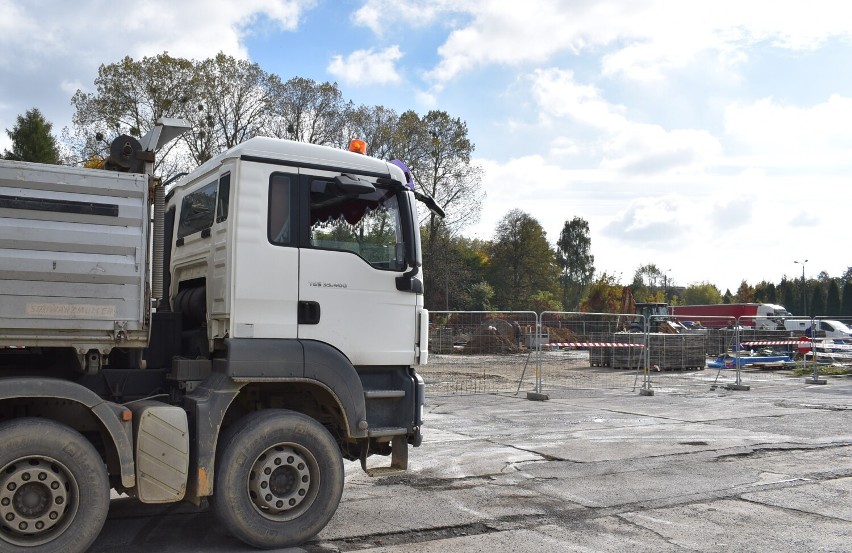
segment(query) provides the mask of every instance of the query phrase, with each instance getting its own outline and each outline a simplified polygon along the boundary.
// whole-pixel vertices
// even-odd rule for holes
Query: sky
[[[150,0],[120,7],[104,0],[0,0],[0,131],[13,128],[17,116],[37,106],[59,134],[72,120],[71,96],[79,89],[91,93],[99,65],[166,52],[174,56],[203,60],[220,52],[253,61],[285,80],[296,76],[337,83],[346,99],[362,104],[417,111],[442,110],[466,122],[486,194],[481,215],[464,229],[468,236],[490,240],[500,219],[516,207],[539,221],[554,245],[566,221],[579,217],[588,221],[596,270],[628,284],[639,266],[654,263],[673,287],[707,282],[734,293],[744,279],[750,284],[825,273],[836,278],[852,265],[852,70],[852,3],[832,1],[738,0],[416,0]],[[5,131],[0,138],[0,149],[11,147]]]

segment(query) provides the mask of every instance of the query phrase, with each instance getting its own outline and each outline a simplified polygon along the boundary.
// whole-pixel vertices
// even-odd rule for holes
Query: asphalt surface
[[[852,377],[828,377],[828,385],[807,385],[804,378],[779,379],[744,392],[704,387],[646,396],[627,390],[551,392],[550,401],[528,401],[523,394],[428,397],[424,445],[410,451],[410,470],[404,474],[380,478],[368,478],[357,463],[346,463],[346,486],[341,504],[333,520],[319,536],[301,547],[275,551],[332,552],[551,552],[555,551],[670,552],[765,552],[802,551],[852,552]],[[141,505],[127,498],[113,499],[109,520],[91,552],[225,553],[256,551],[226,534],[208,511],[183,504],[164,506]]]

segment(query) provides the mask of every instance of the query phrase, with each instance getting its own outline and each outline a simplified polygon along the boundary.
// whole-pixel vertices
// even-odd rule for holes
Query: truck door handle
[[[297,320],[298,324],[315,325],[320,322],[320,314],[321,312],[319,303],[314,301],[298,301],[298,315]]]

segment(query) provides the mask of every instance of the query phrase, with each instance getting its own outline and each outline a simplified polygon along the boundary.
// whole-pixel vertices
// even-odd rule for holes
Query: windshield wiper
[[[415,198],[422,202],[434,213],[443,219],[445,216],[445,212],[437,203],[432,197],[426,194],[417,191],[413,191]]]
[[[437,202],[430,195],[415,190],[407,185],[396,179],[382,177],[376,180],[376,186],[391,189],[395,191],[412,191],[416,199],[425,204],[430,210],[441,218],[445,218],[445,212]]]

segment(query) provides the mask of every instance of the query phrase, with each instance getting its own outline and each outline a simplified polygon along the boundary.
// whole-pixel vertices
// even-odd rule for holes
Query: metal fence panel
[[[428,395],[496,393],[513,393],[536,386],[537,314],[531,311],[489,311],[469,312],[447,311],[430,311],[429,346],[430,351],[429,364],[417,368],[425,382]]]
[[[569,390],[620,389],[637,389],[643,382],[645,339],[644,333],[634,331],[644,326],[642,317],[606,313],[542,312],[540,319],[541,333],[546,338],[542,342],[540,359],[541,388],[545,390],[565,389]]]
[[[703,317],[698,325],[669,315],[649,316],[570,312],[545,312],[538,316],[532,311],[502,312],[444,312],[431,312],[430,331],[430,364],[420,368],[430,394],[458,394],[540,392],[572,390],[621,389],[650,395],[654,393],[675,393],[691,388],[746,390],[752,385],[772,385],[786,379],[799,378],[808,383],[823,383],[821,376],[832,371],[852,371],[852,329],[848,338],[835,320],[822,317],[807,319],[805,329],[788,330],[780,320],[777,330],[759,330],[743,326],[740,321],[729,317]]]

